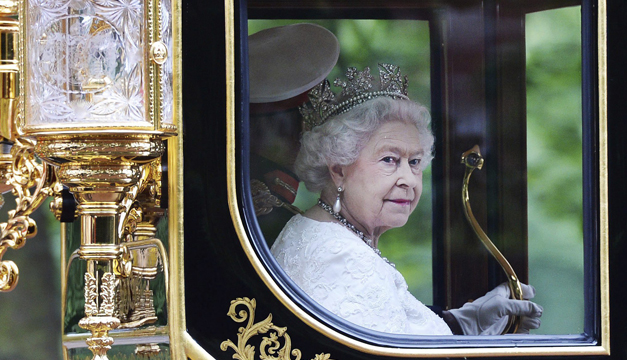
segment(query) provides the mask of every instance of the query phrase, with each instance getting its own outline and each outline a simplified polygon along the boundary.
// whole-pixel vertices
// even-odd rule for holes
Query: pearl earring
[[[337,195],[336,200],[333,206],[333,210],[336,214],[340,212],[342,208],[341,205],[340,201],[340,197],[341,193],[344,189],[340,186],[337,190],[338,191]]]

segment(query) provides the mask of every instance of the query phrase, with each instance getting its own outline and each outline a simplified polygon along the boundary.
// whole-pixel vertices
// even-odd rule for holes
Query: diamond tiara
[[[379,64],[379,82],[372,76],[368,66],[362,72],[353,67],[348,68],[346,72],[346,81],[342,81],[338,78],[333,82],[334,86],[343,88],[337,96],[331,89],[329,81],[326,79],[312,89],[309,93],[309,102],[302,105],[299,109],[304,120],[305,130],[309,130],[326,122],[328,118],[348,111],[356,106],[374,98],[384,96],[399,99],[408,100],[407,91],[407,76],[402,76],[399,67],[391,64]]]

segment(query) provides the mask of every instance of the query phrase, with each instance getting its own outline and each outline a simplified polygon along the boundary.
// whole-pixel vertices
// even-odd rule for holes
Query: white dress
[[[386,262],[350,230],[338,223],[320,222],[297,214],[288,222],[272,247],[271,251],[280,265],[296,284],[317,302],[336,315],[358,325],[380,332],[422,335],[450,335],[451,331],[443,320],[409,293],[406,282],[401,274]]]

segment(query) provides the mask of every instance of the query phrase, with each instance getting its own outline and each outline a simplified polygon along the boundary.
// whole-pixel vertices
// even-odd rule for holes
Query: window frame
[[[607,263],[608,259],[607,190],[607,174],[597,169],[606,169],[607,156],[605,59],[601,57],[605,52],[605,0],[584,1],[582,8],[583,48],[591,51],[583,50],[584,129],[589,129],[584,135],[584,217],[586,245],[586,323],[583,335],[528,335],[521,342],[520,337],[510,335],[491,337],[456,336],[443,338],[392,335],[369,331],[340,319],[315,303],[296,286],[277,265],[262,239],[261,232],[256,222],[251,198],[248,172],[248,136],[247,130],[248,107],[246,42],[247,38],[246,23],[248,16],[245,1],[239,1],[238,29],[230,33],[239,35],[231,44],[240,51],[227,62],[227,74],[234,76],[236,86],[229,89],[229,107],[240,103],[238,120],[232,110],[228,122],[230,157],[227,162],[238,186],[234,189],[229,188],[229,200],[233,209],[232,214],[241,243],[251,263],[266,285],[285,306],[314,330],[333,340],[358,350],[372,354],[390,356],[431,356],[482,355],[486,356],[596,354],[609,354],[609,312]],[[311,7],[295,7],[289,16],[302,12],[311,14]],[[399,1],[393,3],[406,9],[417,2]],[[234,19],[228,17],[228,7],[236,4],[227,2],[227,26],[235,27]],[[343,1],[336,4],[341,8],[340,13],[350,12],[345,5],[351,1]],[[363,16],[367,16],[377,7],[364,10]],[[286,1],[275,1],[271,3],[286,6]],[[596,28],[597,36],[591,35]],[[428,4],[439,4],[437,0]]]

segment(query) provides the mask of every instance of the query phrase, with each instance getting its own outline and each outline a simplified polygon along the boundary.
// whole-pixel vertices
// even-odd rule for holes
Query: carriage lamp
[[[155,320],[147,283],[162,268],[167,279],[167,255],[161,241],[155,238],[155,225],[164,212],[160,207],[161,166],[160,159],[165,150],[165,138],[176,135],[173,57],[173,0],[20,0],[10,1],[13,14],[0,24],[0,30],[5,32],[5,23],[11,23],[13,36],[9,43],[2,32],[2,56],[7,44],[15,48],[10,70],[2,69],[2,136],[12,144],[8,179],[16,173],[15,152],[23,147],[45,162],[33,162],[41,168],[27,188],[41,189],[41,197],[58,196],[52,203],[53,211],[61,208],[59,192],[64,185],[74,196],[81,229],[81,244],[75,255],[88,264],[84,279],[85,313],[78,326],[92,332],[86,343],[96,359],[105,359],[114,339],[108,334],[112,329],[137,327]],[[129,286],[119,286],[130,279],[144,289],[129,294]],[[11,90],[11,96],[5,96],[5,90]],[[144,306],[134,306],[133,301]]]

